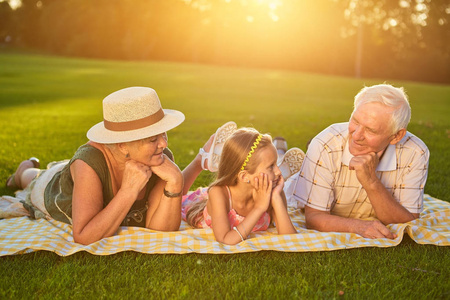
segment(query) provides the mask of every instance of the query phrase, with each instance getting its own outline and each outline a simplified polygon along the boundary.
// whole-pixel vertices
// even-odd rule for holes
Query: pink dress
[[[186,213],[189,209],[195,202],[203,200],[208,199],[208,188],[198,188],[197,190],[183,197],[182,204],[182,216],[183,220],[186,220]],[[231,228],[240,224],[245,218],[244,216],[240,216],[232,207],[231,194],[230,190],[228,186],[226,186],[229,196],[230,210],[228,214],[229,223]],[[270,224],[270,216],[266,211],[264,213],[256,224],[252,230],[252,232],[257,231],[263,231],[267,230]],[[203,211],[203,220],[196,227],[203,228],[211,228],[211,217],[208,212],[206,205]]]

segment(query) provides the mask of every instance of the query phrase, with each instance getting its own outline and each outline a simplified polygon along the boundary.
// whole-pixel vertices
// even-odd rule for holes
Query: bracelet
[[[244,239],[242,235],[236,226],[234,226],[233,229],[234,230],[238,233],[241,239],[241,241],[244,241]]]
[[[246,229],[243,223],[243,222],[238,225],[241,225],[244,231],[244,234],[246,234]],[[248,235],[246,235],[245,239],[248,238]]]
[[[178,197],[182,195],[182,191],[178,193],[172,193],[168,191],[164,188],[163,192],[166,197],[170,198],[174,198]]]

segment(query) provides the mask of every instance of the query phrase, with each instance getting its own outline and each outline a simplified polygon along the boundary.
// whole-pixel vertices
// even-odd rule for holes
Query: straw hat
[[[183,122],[185,118],[184,114],[176,110],[162,109],[160,101],[155,90],[145,87],[130,87],[115,92],[107,96],[103,101],[103,115],[104,121],[97,124],[90,128],[86,136],[92,141],[104,144],[108,144],[126,142],[138,140],[157,135],[167,131],[177,126]]]

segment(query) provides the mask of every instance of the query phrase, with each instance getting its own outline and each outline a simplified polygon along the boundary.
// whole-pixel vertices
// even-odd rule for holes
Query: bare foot
[[[26,169],[35,168],[40,167],[39,160],[35,158],[30,158],[32,159],[25,160],[21,162],[16,170],[16,172],[7,179],[6,185],[8,188],[15,189],[20,189],[24,188],[24,187],[21,180],[22,175]]]

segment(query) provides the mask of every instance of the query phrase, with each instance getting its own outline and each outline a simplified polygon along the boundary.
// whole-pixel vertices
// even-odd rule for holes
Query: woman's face
[[[167,147],[168,143],[167,135],[164,131],[164,133],[144,139],[136,141],[130,143],[129,152],[130,156],[129,158],[149,166],[156,166],[162,164],[164,160],[163,150]]]
[[[281,171],[277,165],[277,161],[278,155],[275,146],[271,144],[259,150],[255,158],[258,159],[258,166],[254,174],[250,175],[250,180],[254,181],[254,178],[259,176],[260,173],[264,173],[268,175],[268,179],[272,182],[273,189],[277,184],[281,176]]]

